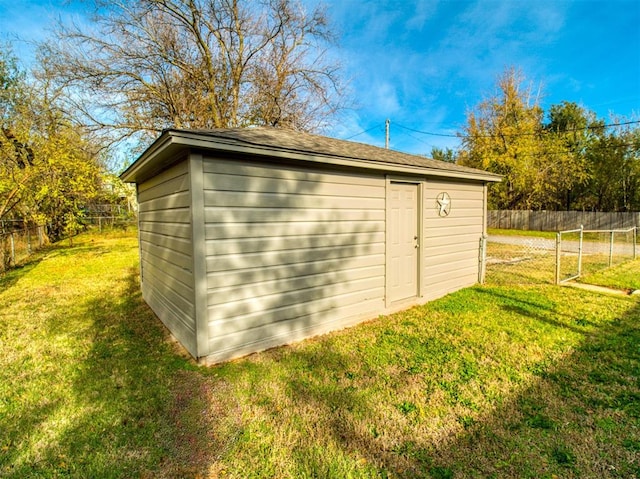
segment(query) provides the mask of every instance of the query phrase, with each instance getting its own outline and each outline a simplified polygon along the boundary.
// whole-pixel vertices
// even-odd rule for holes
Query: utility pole
[[[385,126],[385,148],[388,149],[389,149],[389,135],[390,119],[386,119]]]

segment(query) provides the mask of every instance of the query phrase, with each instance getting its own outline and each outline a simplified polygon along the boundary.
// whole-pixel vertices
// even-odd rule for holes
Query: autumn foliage
[[[552,105],[546,114],[540,104],[540,91],[527,84],[522,74],[517,69],[509,69],[498,79],[496,92],[467,114],[467,123],[461,135],[462,147],[458,160],[461,164],[505,175],[502,182],[491,186],[490,208],[499,209],[617,211],[640,211],[640,130],[637,122],[614,117],[608,124],[583,107],[569,101]]]

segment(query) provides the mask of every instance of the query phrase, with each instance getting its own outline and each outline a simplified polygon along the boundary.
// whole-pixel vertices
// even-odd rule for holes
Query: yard
[[[141,298],[138,281],[138,249],[134,232],[79,236],[72,247],[62,242],[41,252],[27,264],[0,277],[0,477],[7,478],[43,477],[108,478],[252,478],[469,478],[640,478],[640,297],[614,296],[546,284],[511,285],[503,283],[472,287],[427,304],[346,330],[209,368],[198,367],[171,340]],[[639,287],[640,260],[599,273],[596,282],[622,289]]]

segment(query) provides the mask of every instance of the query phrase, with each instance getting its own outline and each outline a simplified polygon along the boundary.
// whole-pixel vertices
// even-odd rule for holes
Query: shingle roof
[[[415,174],[463,178],[479,181],[500,181],[500,176],[484,171],[365,144],[290,130],[261,127],[249,128],[211,129],[206,130],[186,129],[170,129],[165,131],[127,170],[120,175],[124,181],[139,182],[168,167],[177,160],[176,154],[186,149],[195,149],[225,152],[225,154],[241,154],[265,158],[269,157],[321,164],[330,164],[369,169],[381,170],[401,174]]]
[[[361,160],[387,164],[410,166],[464,173],[481,173],[479,170],[451,163],[365,144],[296,131],[264,127],[249,128],[218,129],[202,130],[185,130],[173,129],[168,131],[192,133],[208,137],[233,141],[242,144],[257,146],[261,146],[294,152]],[[486,175],[493,176],[489,172],[481,171]],[[498,175],[494,176],[499,179]]]

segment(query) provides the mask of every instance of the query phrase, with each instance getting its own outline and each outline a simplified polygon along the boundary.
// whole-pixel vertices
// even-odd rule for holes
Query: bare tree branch
[[[323,11],[318,9],[309,14],[294,0],[140,0],[135,2],[96,0],[95,29],[60,25],[56,33],[57,41],[41,45],[48,75],[68,92],[67,107],[74,110],[83,123],[93,129],[108,129],[116,133],[113,138],[151,133],[170,127],[189,128],[205,128],[268,125],[311,131],[324,124],[343,107],[342,85],[339,66],[328,59],[327,48],[333,38]]]

